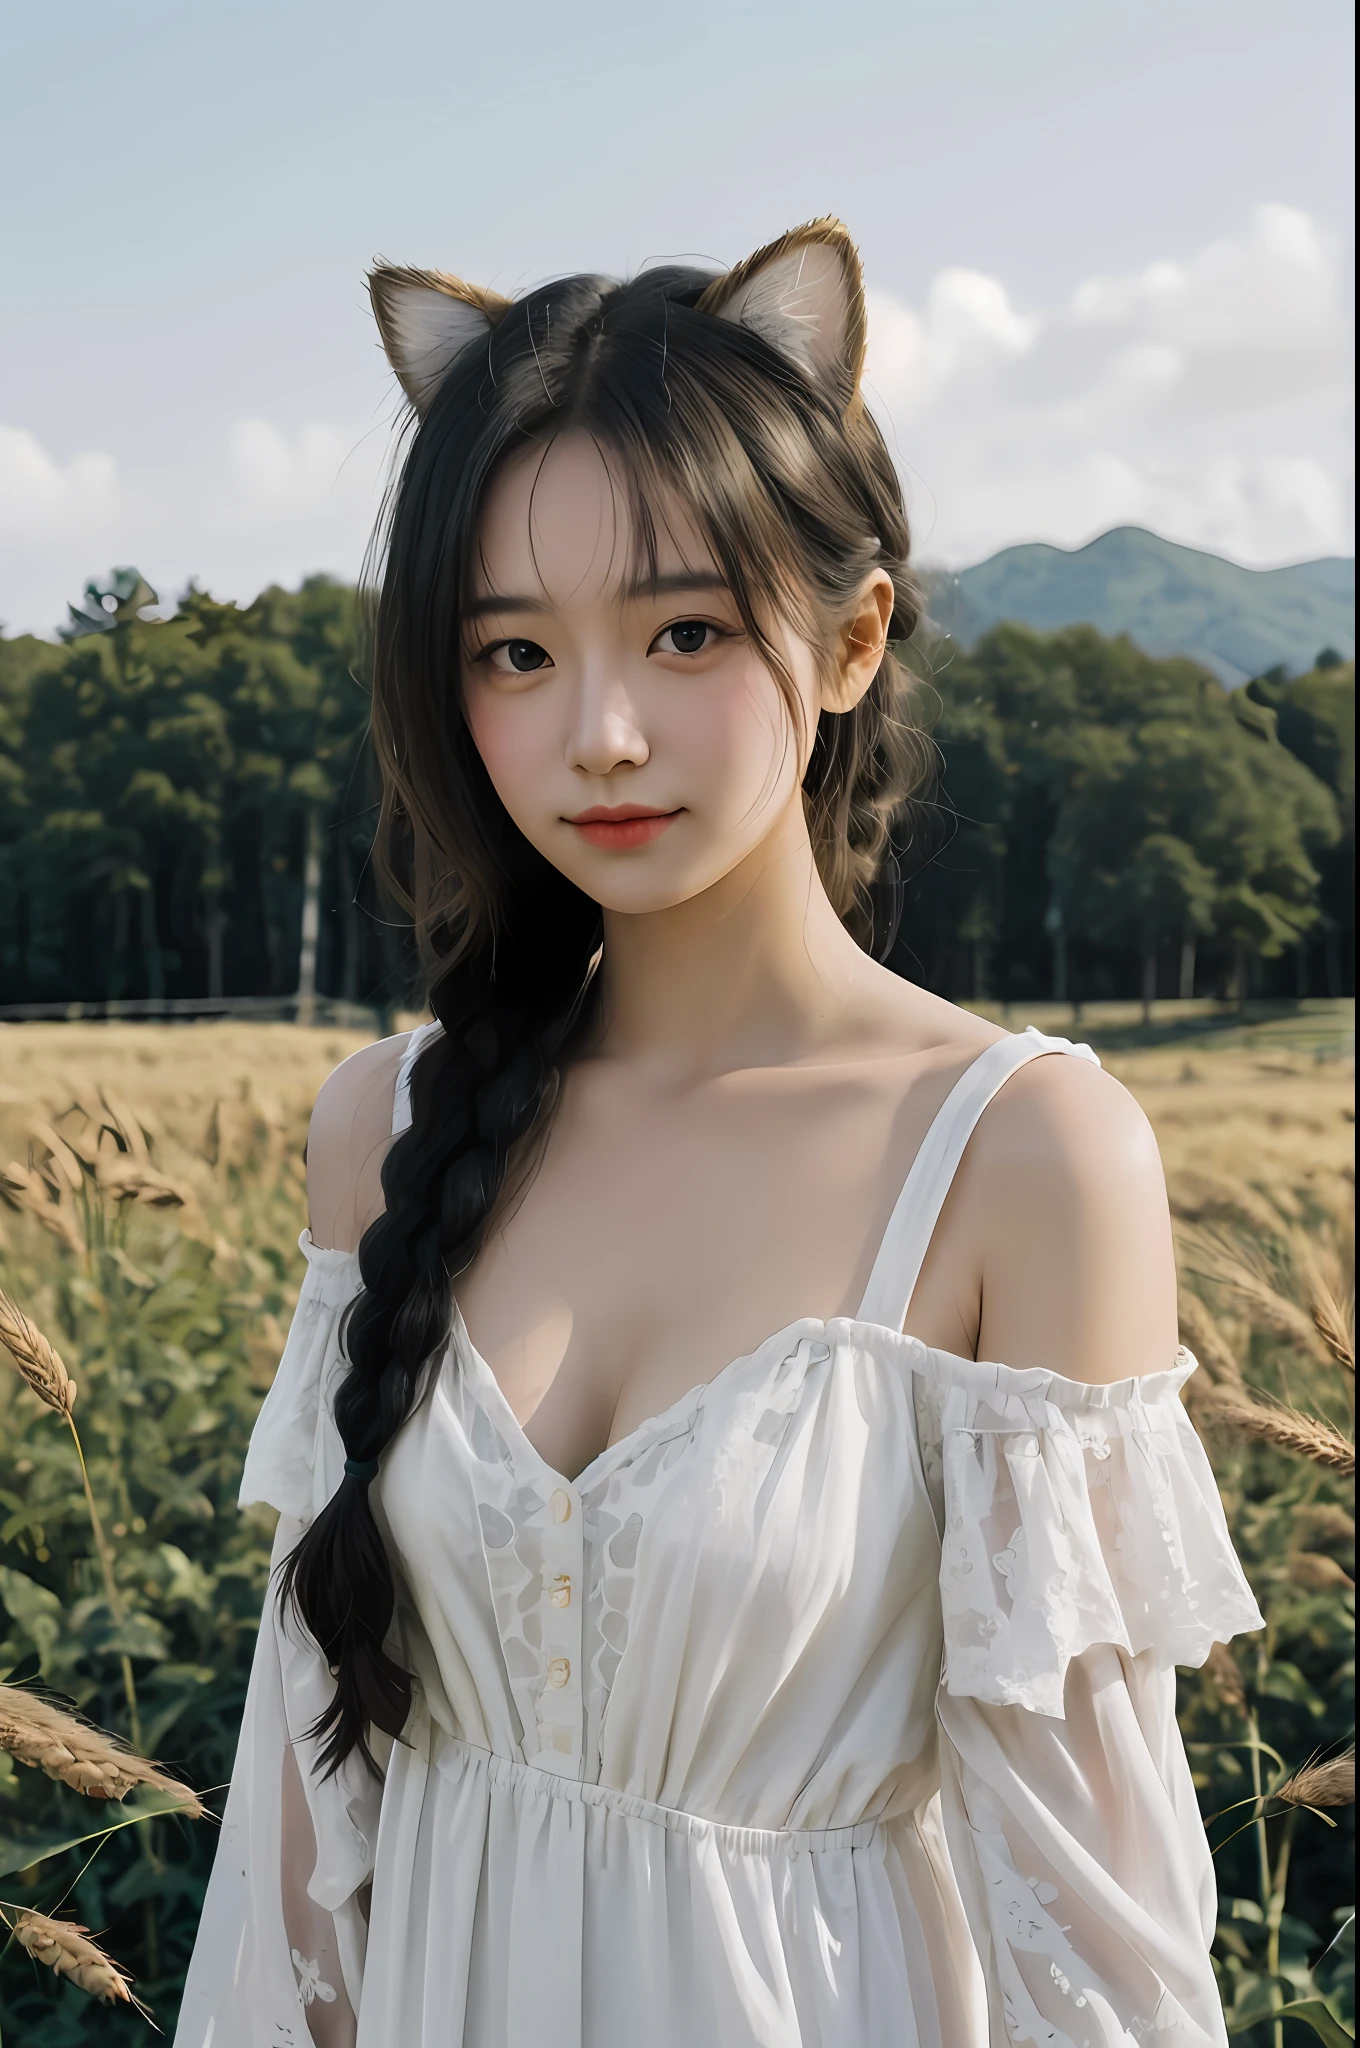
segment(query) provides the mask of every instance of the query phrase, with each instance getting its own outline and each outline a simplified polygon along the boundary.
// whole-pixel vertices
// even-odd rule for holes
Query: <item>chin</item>
[[[664,912],[701,894],[721,877],[716,875],[648,874],[640,866],[632,872],[587,872],[579,868],[567,872],[570,880],[605,911],[622,915],[644,916]]]

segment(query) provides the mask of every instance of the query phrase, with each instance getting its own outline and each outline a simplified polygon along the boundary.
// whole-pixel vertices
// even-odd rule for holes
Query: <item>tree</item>
[[[998,993],[1015,998],[1050,988],[1057,998],[1139,987],[1150,1001],[1163,951],[1175,947],[1175,987],[1189,995],[1205,948],[1221,985],[1241,993],[1256,959],[1276,957],[1306,936],[1318,916],[1320,882],[1339,829],[1336,801],[1260,709],[1188,660],[1154,660],[1126,641],[1107,641],[1086,627],[1045,636],[1006,626],[984,637],[971,654],[933,660],[941,711],[934,730],[945,759],[945,790],[960,810],[958,769],[962,763],[970,813],[960,829],[975,849],[991,835],[996,851],[986,866],[975,860],[966,886],[953,851],[914,882],[906,927],[917,956],[937,959],[990,912]],[[930,983],[949,992],[968,987],[961,957],[950,976]]]
[[[133,569],[88,584],[61,646],[0,640],[0,971],[9,1000],[293,992],[298,988],[304,895],[311,875],[313,986],[338,980],[353,997],[402,994],[405,958],[374,915],[377,906],[366,862],[364,747],[368,698],[354,678],[357,608],[355,593],[319,577],[295,593],[271,590],[243,609],[191,588],[169,621],[145,616],[154,594]]]
[[[1323,649],[1312,672],[1296,678],[1275,674],[1248,683],[1245,697],[1273,712],[1279,740],[1334,793],[1340,817],[1341,835],[1319,858],[1318,924],[1323,938],[1325,984],[1328,994],[1338,996],[1353,979],[1355,838],[1354,833],[1355,775],[1354,662],[1345,662],[1331,649]],[[1300,949],[1300,981],[1307,975],[1306,954]]]
[[[358,679],[359,602],[355,592],[321,577],[238,607],[191,587],[170,618],[152,616],[152,592],[133,569],[89,583],[60,644],[0,638],[0,982],[7,1002],[248,994],[313,1003],[320,991],[371,1002],[402,1001],[410,987],[410,934],[379,905],[368,855],[376,791],[366,744],[368,698]],[[947,995],[1015,1000],[1155,993],[1159,978],[1188,995],[1200,981],[1237,994],[1292,953],[1304,987],[1309,957],[1323,951],[1330,990],[1347,986],[1354,801],[1352,664],[1263,679],[1233,694],[1190,660],[1156,660],[1084,627],[1046,636],[1002,626],[967,653],[920,648],[918,703],[943,752],[943,790],[924,793],[895,841],[907,888],[893,965]]]

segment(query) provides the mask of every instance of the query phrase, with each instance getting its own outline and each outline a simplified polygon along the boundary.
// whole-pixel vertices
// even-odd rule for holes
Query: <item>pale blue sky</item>
[[[4,301],[0,332],[0,618],[48,628],[59,596],[116,556],[167,582],[195,570],[224,591],[313,566],[354,573],[373,453],[392,407],[360,284],[374,254],[452,269],[507,291],[567,268],[630,269],[655,256],[690,252],[729,263],[799,219],[830,210],[848,220],[883,305],[924,319],[940,273],[970,272],[999,286],[1019,328],[978,315],[1011,366],[1001,441],[1043,359],[1050,403],[1065,310],[1092,280],[1136,280],[1158,263],[1193,268],[1219,242],[1237,249],[1235,277],[1286,265],[1250,302],[1292,297],[1289,263],[1311,276],[1333,382],[1337,321],[1349,300],[1350,8],[1333,0],[867,0],[648,7],[601,0],[473,7],[420,0],[244,0],[209,8],[190,0],[46,0],[8,9],[1,35]],[[1253,386],[1253,426],[1192,424],[1199,468],[1167,498],[1162,524],[1246,558],[1328,551],[1337,500],[1290,462],[1292,446],[1325,469],[1335,418],[1320,414],[1296,365],[1286,394]],[[928,451],[916,499],[939,554],[959,558],[1002,539],[1074,539],[1109,506],[1164,503],[1114,429],[1107,409],[1038,495],[956,480],[949,453],[980,413],[952,358],[930,414],[890,404],[906,469]],[[1311,511],[1268,518],[1251,511],[1273,478]],[[359,448],[336,500],[316,480],[339,449]],[[1222,290],[1211,262],[1175,348]],[[1136,347],[1167,349],[1138,313]],[[1250,441],[1252,478],[1231,466]]]

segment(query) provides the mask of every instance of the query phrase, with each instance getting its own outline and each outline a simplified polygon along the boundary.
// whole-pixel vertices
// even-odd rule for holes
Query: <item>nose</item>
[[[584,676],[579,683],[567,745],[567,764],[574,770],[602,778],[621,765],[640,767],[648,760],[650,751],[635,707],[623,682],[617,678]]]

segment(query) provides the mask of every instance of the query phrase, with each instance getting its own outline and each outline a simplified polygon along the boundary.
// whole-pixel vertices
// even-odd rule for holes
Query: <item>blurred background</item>
[[[68,1364],[80,1399],[56,1413],[20,1332],[0,1373],[0,1912],[74,1915],[103,1940],[169,2033],[212,1848],[210,1829],[159,1813],[153,1788],[107,1808],[54,1755],[5,1736],[7,1697],[63,1699],[208,1791],[227,1780],[266,1566],[269,1521],[236,1513],[240,1458],[296,1295],[307,1108],[332,1064],[406,1015],[414,991],[408,935],[374,890],[358,582],[399,410],[362,289],[374,256],[450,270],[508,293],[575,268],[618,274],[676,255],[727,266],[800,219],[836,212],[860,241],[871,303],[867,391],[903,474],[927,614],[909,653],[941,771],[899,834],[896,968],[957,1001],[1090,1040],[1152,1115],[1168,1169],[1181,1253],[1184,1336],[1202,1362],[1187,1391],[1269,1628],[1181,1677],[1181,1722],[1217,1854],[1223,1905],[1215,1953],[1232,2040],[1257,2048],[1352,2038],[1353,975],[1352,19],[1342,0],[1157,0],[1093,7],[1075,0],[694,1],[681,15],[591,0],[577,7],[240,0],[230,10],[53,0],[3,20],[0,396],[0,1285]],[[146,2022],[9,1941],[0,1958],[0,2030],[7,2044],[141,2041]]]

